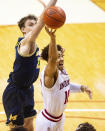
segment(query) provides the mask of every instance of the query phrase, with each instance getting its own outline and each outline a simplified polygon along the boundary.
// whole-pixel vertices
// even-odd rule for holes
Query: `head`
[[[22,127],[15,127],[17,128],[13,128],[9,131],[28,131],[26,128]]]
[[[31,31],[32,31],[33,26],[37,23],[38,18],[36,16],[32,15],[27,15],[29,16],[26,16],[20,19],[20,22],[19,20],[18,25],[20,29],[23,34],[24,35],[25,35]]]
[[[79,125],[76,130],[77,131],[96,131],[96,130],[92,125],[87,122],[85,123],[83,123],[79,124]]]
[[[63,70],[64,66],[64,56],[63,58],[64,54],[64,49],[59,45],[57,45],[58,54],[57,65],[57,66],[59,70]],[[46,46],[46,48],[45,46],[43,50],[42,48],[41,58],[46,61],[48,62],[48,55],[49,49],[49,45]]]

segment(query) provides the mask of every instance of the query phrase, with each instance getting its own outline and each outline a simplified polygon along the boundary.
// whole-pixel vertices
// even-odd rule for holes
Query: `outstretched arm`
[[[73,93],[81,92],[81,85],[80,84],[72,83],[70,81],[70,92]]]
[[[53,31],[52,28],[50,31],[47,27],[45,28],[47,33],[49,34],[51,41],[49,45],[48,59],[48,63],[45,70],[45,86],[48,88],[52,88],[52,87],[54,84],[55,83],[55,79],[57,79],[58,72],[57,69],[57,62],[56,64],[58,55],[57,52],[56,41],[55,34],[54,34],[56,30]]]
[[[92,98],[92,93],[90,89],[89,87],[88,89],[88,86],[76,84],[74,83],[70,83],[70,90],[72,93],[81,92],[86,92],[88,95],[91,100]]]
[[[29,36],[28,34],[24,40],[24,43],[29,44],[34,43],[37,37],[42,29],[44,25],[43,17],[45,9],[46,9],[51,6],[54,6],[56,4],[57,0],[50,0],[50,1],[42,13],[40,17],[40,18],[37,23],[33,28],[33,29],[29,34]]]
[[[36,39],[44,26],[44,23],[43,18],[44,12],[48,7],[53,6],[56,4],[57,0],[50,0],[50,1],[47,6],[46,5],[42,5],[45,6],[45,8],[40,17],[38,20],[37,24],[35,24],[32,30],[33,31],[31,31],[27,34],[26,34],[25,38],[21,41],[21,45],[19,51],[20,49],[20,54],[27,55],[32,54],[35,50],[36,47],[35,42]]]

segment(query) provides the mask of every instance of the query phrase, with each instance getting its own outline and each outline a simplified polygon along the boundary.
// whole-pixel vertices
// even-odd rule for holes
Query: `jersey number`
[[[69,94],[69,90],[67,91],[65,91],[65,100],[64,104],[66,104],[68,101]]]

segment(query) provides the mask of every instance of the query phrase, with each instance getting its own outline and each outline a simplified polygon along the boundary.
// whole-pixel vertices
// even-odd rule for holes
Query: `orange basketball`
[[[53,6],[50,7],[45,10],[43,20],[44,18],[44,22],[49,28],[56,29],[60,27],[64,24],[66,19],[66,15],[63,9],[59,7]]]

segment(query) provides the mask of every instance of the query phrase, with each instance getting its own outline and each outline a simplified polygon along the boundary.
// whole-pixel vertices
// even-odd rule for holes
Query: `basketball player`
[[[10,126],[10,128],[13,128],[23,126],[29,130],[27,131],[34,131],[33,126],[33,118],[36,114],[36,110],[33,109],[34,105],[34,98],[33,93],[34,95],[33,83],[37,80],[39,73],[40,68],[39,53],[38,55],[39,49],[35,41],[36,41],[37,38],[43,27],[44,27],[43,16],[44,10],[40,17],[38,21],[35,16],[31,15],[29,15],[23,18],[18,22],[18,26],[19,26],[22,33],[23,33],[23,37],[18,39],[18,41],[16,47],[15,46],[16,52],[16,58],[14,63],[13,72],[9,74],[8,84],[3,94],[3,104],[7,118],[7,120],[6,124]],[[56,4],[57,0],[50,0],[47,6],[45,7],[47,8]]]
[[[47,27],[45,28],[50,37],[51,41],[49,45],[45,47],[42,51],[41,56],[43,60],[47,61],[47,65],[43,70],[41,73],[41,88],[43,99],[44,105],[44,109],[37,115],[36,122],[36,131],[63,131],[64,118],[64,114],[63,113],[65,108],[68,101],[69,94],[74,90],[80,92],[80,91],[88,93],[89,97],[91,97],[91,90],[86,86],[79,86],[74,84],[70,85],[70,80],[68,75],[64,68],[64,63],[63,52],[65,52],[61,49],[63,49],[60,45],[56,45],[56,40],[55,31],[49,30]],[[72,90],[71,89],[72,87]]]
[[[93,127],[94,126],[87,122],[85,123],[83,123],[79,124],[79,125],[76,130],[77,131],[95,131],[97,130]]]

